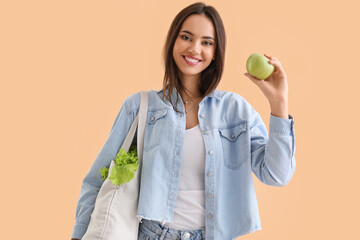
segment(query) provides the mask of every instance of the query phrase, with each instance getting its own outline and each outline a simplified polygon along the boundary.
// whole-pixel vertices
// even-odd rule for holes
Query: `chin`
[[[183,76],[196,76],[201,74],[201,70],[200,72],[198,71],[194,72],[196,71],[185,71],[185,72],[180,70]]]

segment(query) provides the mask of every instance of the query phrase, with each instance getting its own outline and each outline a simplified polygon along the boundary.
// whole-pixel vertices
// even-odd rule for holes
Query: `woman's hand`
[[[268,58],[270,64],[274,65],[275,68],[273,72],[268,78],[264,80],[260,80],[256,78],[248,73],[243,74],[246,76],[259,87],[269,101],[271,108],[271,113],[275,116],[284,118],[288,119],[288,90],[287,77],[284,71],[280,62],[277,58],[264,54],[264,56]]]

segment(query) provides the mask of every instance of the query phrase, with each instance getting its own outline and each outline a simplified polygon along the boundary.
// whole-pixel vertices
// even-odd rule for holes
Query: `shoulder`
[[[150,111],[154,111],[159,109],[168,108],[169,106],[164,103],[159,95],[159,90],[143,90],[143,91],[148,92],[149,103],[148,110]],[[128,96],[125,100],[123,104],[124,104],[128,112],[137,112],[139,108],[140,104],[141,93],[142,91],[138,91]]]
[[[219,104],[228,106],[229,107],[237,107],[253,109],[253,108],[249,102],[243,97],[239,94],[234,92],[221,90],[214,90],[217,91],[217,95],[219,96]]]
[[[237,93],[229,91],[219,90],[214,90],[217,91],[216,95],[219,96],[219,101],[218,106],[222,113],[225,114],[229,114],[239,119],[245,120],[247,121],[251,121],[259,115],[255,109],[253,107],[244,97]]]
[[[221,101],[224,102],[233,102],[235,101],[244,104],[249,104],[246,99],[239,94],[234,92],[222,90],[215,90],[216,92],[215,94],[219,96]]]

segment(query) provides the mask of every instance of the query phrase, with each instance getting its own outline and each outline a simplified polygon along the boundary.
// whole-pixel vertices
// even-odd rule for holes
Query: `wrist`
[[[283,99],[278,100],[274,102],[270,102],[271,114],[277,117],[288,119],[288,102],[287,98],[283,98]]]

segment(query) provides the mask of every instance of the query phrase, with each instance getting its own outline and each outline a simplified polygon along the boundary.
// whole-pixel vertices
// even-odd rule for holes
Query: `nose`
[[[194,41],[190,48],[191,49],[191,53],[195,55],[199,55],[201,52],[201,42],[195,41]]]

